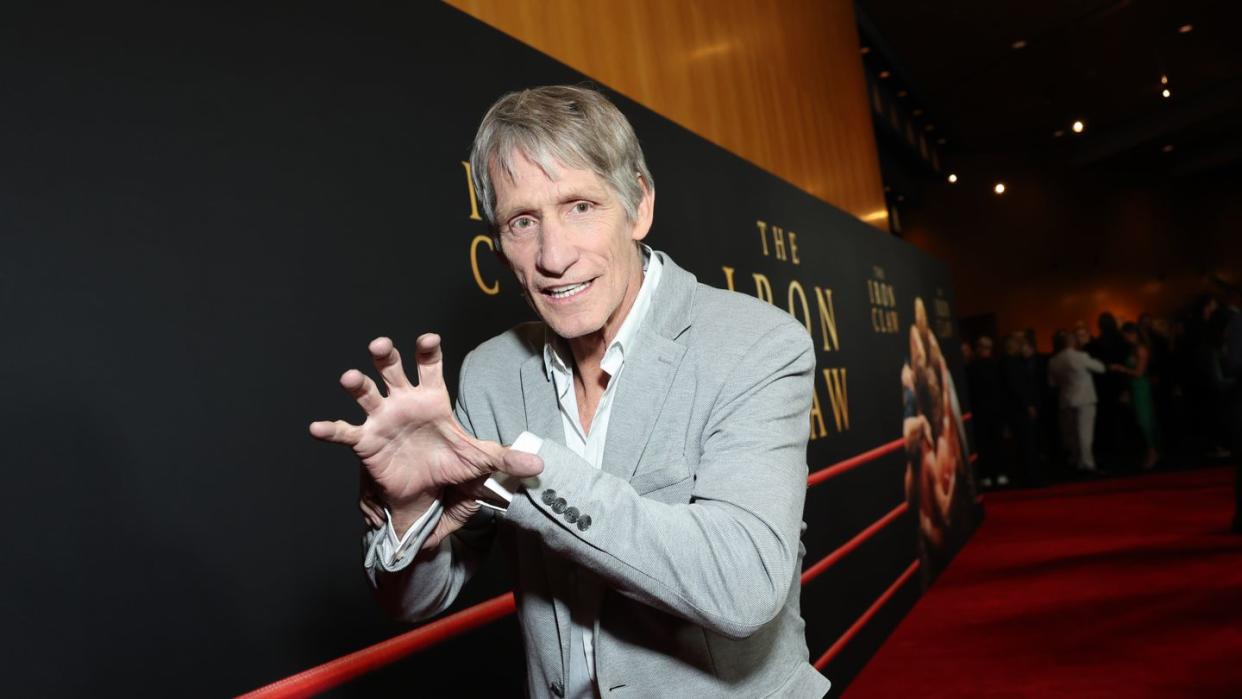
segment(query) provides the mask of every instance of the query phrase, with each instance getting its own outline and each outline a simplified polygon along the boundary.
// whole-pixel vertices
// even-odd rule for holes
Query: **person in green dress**
[[[1130,402],[1137,423],[1143,435],[1146,446],[1145,458],[1141,468],[1151,470],[1159,460],[1158,445],[1158,429],[1153,392],[1148,374],[1151,357],[1151,351],[1139,334],[1137,325],[1129,321],[1122,326],[1122,334],[1131,348],[1124,364],[1111,364],[1110,370],[1130,376],[1129,388]]]

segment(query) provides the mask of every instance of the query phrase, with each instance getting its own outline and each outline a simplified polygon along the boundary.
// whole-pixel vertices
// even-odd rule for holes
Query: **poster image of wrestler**
[[[954,381],[936,337],[929,326],[926,308],[921,297],[914,300],[914,321],[909,329],[909,355],[901,370],[903,405],[903,431],[906,459],[904,486],[908,506],[917,521],[918,550],[925,584],[929,583],[944,567],[969,536],[977,519],[975,492],[968,455],[969,449]]]

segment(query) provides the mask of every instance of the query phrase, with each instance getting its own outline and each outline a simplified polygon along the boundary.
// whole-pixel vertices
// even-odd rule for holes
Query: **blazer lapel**
[[[605,471],[628,481],[635,473],[645,447],[658,420],[678,368],[685,353],[685,347],[654,333],[640,331],[640,343],[631,357],[626,358],[609,420],[603,467]]]
[[[667,255],[657,252],[663,265],[661,280],[644,326],[639,332],[639,341],[632,356],[627,356],[610,417],[603,467],[605,471],[628,481],[632,479],[668,396],[675,376],[686,351],[685,346],[677,341],[689,325],[697,281],[693,275],[675,265]]]
[[[521,367],[521,376],[524,406],[528,431],[545,439],[551,439],[560,444],[565,445],[564,428],[560,413],[554,384],[547,375],[543,360],[542,347],[538,354],[527,358]]]

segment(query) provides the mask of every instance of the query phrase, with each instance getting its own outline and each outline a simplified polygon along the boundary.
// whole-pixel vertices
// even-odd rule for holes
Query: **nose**
[[[579,258],[579,252],[572,238],[572,232],[559,221],[553,219],[544,222],[540,229],[539,248],[536,261],[539,272],[545,276],[554,277],[562,277]]]

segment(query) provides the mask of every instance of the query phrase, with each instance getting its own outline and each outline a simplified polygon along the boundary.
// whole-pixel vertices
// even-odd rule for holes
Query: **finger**
[[[371,378],[356,369],[351,369],[343,374],[340,379],[341,386],[354,397],[357,402],[368,415],[375,413],[381,408],[383,401],[377,386]]]
[[[364,515],[364,518],[377,528],[383,525],[384,519],[381,512],[376,508],[375,504],[364,499],[359,502],[360,508]]]
[[[389,389],[409,388],[411,384],[402,364],[400,355],[392,341],[386,337],[380,337],[372,341],[368,347],[374,364]]]
[[[444,388],[443,371],[443,361],[440,335],[429,333],[420,336],[416,342],[416,360],[420,387]]]
[[[323,441],[348,445],[352,446],[357,444],[361,437],[361,427],[342,420],[334,421],[317,421],[310,424],[309,431],[312,436]]]
[[[534,476],[542,472],[544,464],[542,458],[537,455],[512,449],[507,449],[499,465],[498,470],[516,477],[523,478]]]

